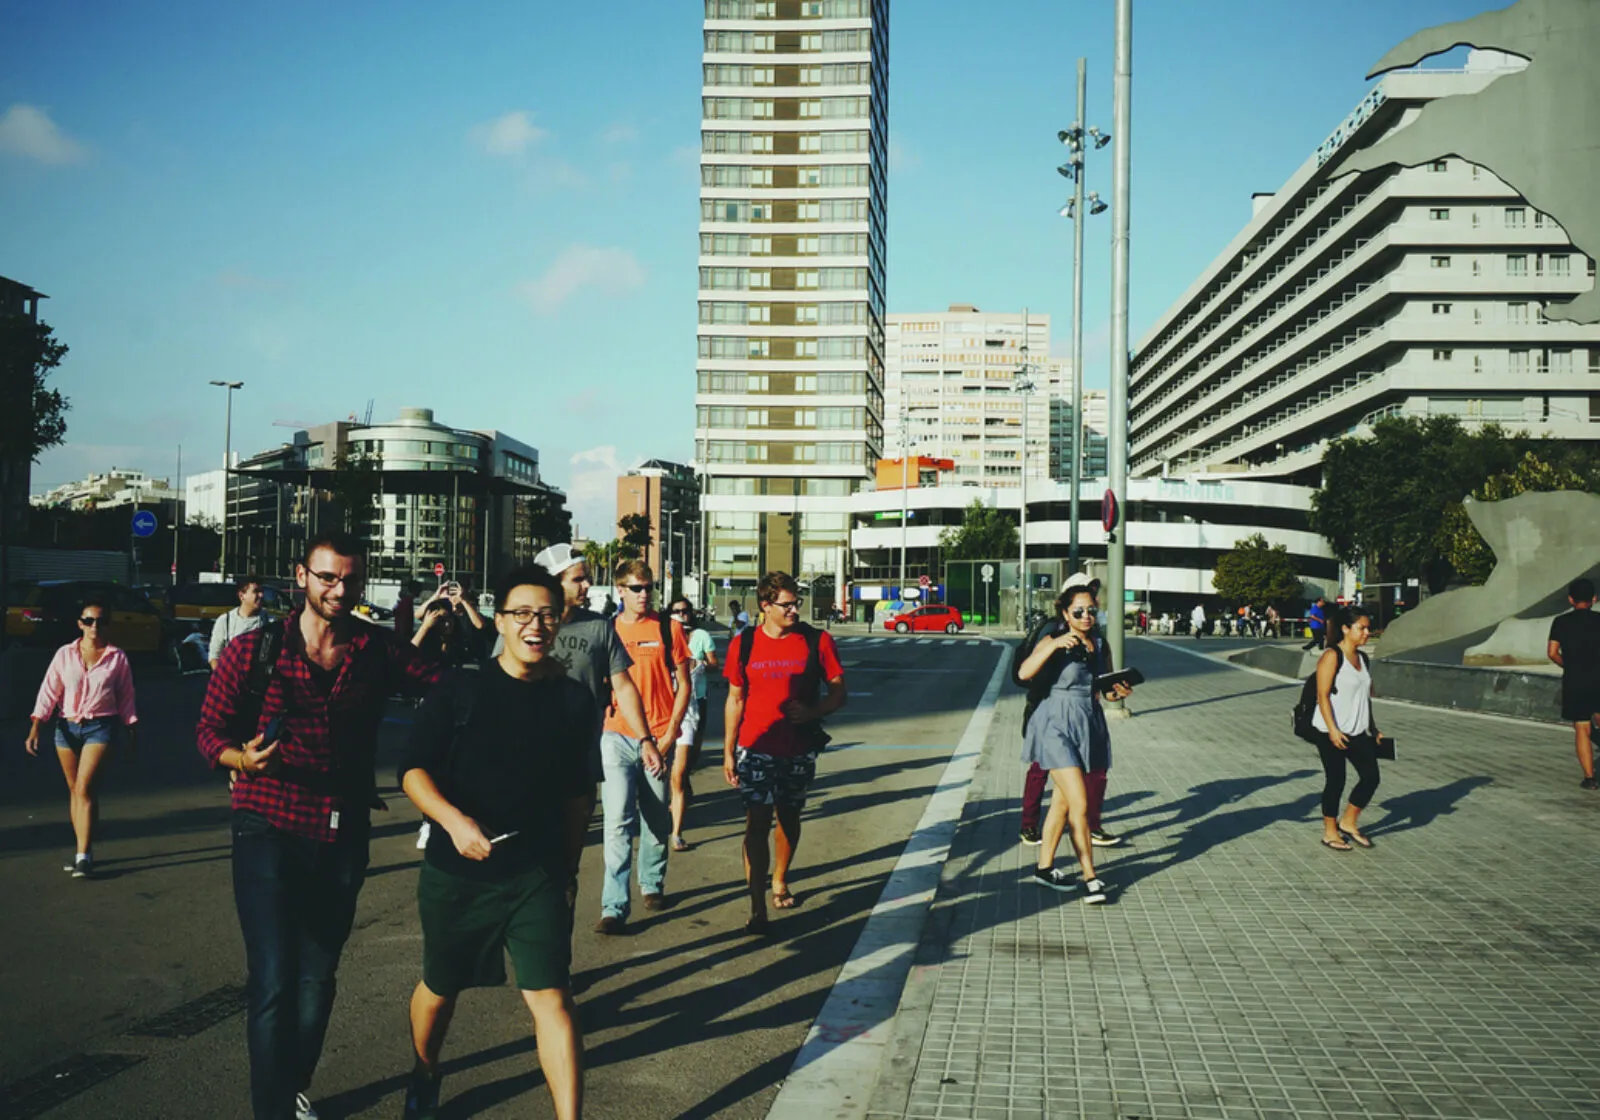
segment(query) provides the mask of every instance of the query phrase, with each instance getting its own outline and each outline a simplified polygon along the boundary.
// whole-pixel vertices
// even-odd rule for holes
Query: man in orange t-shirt
[[[626,560],[616,568],[616,585],[623,606],[613,624],[633,663],[628,673],[640,695],[650,734],[634,739],[632,724],[614,707],[607,713],[601,743],[602,766],[603,848],[605,869],[597,933],[620,934],[630,913],[630,875],[635,834],[639,839],[639,884],[645,909],[658,910],[665,906],[664,886],[671,822],[667,767],[661,746],[675,744],[692,696],[691,653],[681,626],[675,621],[666,621],[652,609],[653,576],[650,567],[640,560]]]

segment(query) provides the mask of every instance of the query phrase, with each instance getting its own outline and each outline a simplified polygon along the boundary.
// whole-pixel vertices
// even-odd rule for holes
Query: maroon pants
[[[1022,805],[1022,829],[1031,831],[1040,828],[1042,802],[1044,793],[1049,783],[1049,772],[1032,762],[1025,777]],[[1101,828],[1101,815],[1109,774],[1108,770],[1084,771],[1084,780],[1086,788],[1088,825],[1092,832]]]

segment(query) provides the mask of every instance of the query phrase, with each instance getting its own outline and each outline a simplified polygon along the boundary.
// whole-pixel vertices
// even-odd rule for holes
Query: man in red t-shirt
[[[725,709],[724,775],[730,786],[738,787],[747,810],[743,852],[752,911],[745,930],[753,935],[767,932],[765,885],[769,861],[768,834],[776,815],[778,839],[772,877],[773,906],[784,910],[797,904],[788,887],[788,875],[799,841],[807,786],[815,773],[820,721],[843,706],[847,698],[843,672],[831,634],[814,632],[799,619],[802,601],[796,580],[785,572],[769,572],[758,584],[759,621],[736,636],[727,652],[725,676],[731,686]],[[746,655],[742,643],[753,642]]]

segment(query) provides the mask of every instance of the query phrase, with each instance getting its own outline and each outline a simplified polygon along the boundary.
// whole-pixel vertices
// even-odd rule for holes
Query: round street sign
[[[919,587],[926,588],[931,585],[931,580],[930,576],[923,574],[918,577]]]
[[[980,570],[980,574],[983,582],[988,583],[992,581],[995,570],[992,564],[985,563]]]
[[[1114,530],[1117,526],[1120,512],[1115,492],[1108,488],[1104,494],[1102,501],[1102,523],[1104,530],[1108,533]]]
[[[437,562],[434,566],[434,574],[438,577],[442,577],[445,572],[445,565],[441,562]]]
[[[158,525],[158,519],[153,512],[146,510],[140,510],[133,515],[132,522],[132,532],[135,537],[148,538],[156,532]]]

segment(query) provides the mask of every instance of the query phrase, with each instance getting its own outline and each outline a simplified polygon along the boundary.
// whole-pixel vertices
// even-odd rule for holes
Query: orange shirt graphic
[[[652,612],[633,623],[624,622],[619,614],[613,625],[633,661],[629,674],[640,694],[651,732],[665,746],[675,699],[672,682],[663,647],[659,616]],[[674,620],[671,624],[674,666],[691,665],[692,656],[681,625]],[[633,737],[638,733],[613,703],[607,715],[603,730]]]

